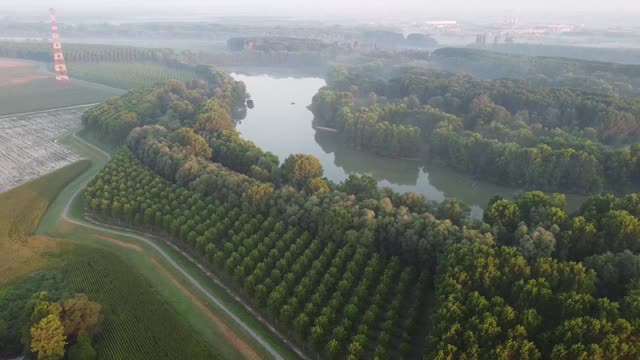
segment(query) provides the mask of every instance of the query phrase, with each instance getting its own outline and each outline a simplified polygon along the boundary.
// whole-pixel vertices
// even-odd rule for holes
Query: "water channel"
[[[277,155],[282,161],[291,154],[299,153],[312,154],[320,160],[324,168],[324,177],[337,182],[343,181],[350,173],[367,173],[377,179],[380,186],[388,186],[399,192],[416,192],[424,194],[429,200],[441,201],[446,198],[455,198],[470,205],[473,217],[481,217],[483,209],[491,198],[496,195],[511,198],[521,190],[500,186],[479,180],[437,164],[381,157],[353,149],[345,144],[337,133],[314,129],[312,125],[313,115],[307,108],[313,96],[325,83],[323,79],[314,77],[291,77],[258,71],[238,72],[231,73],[233,77],[244,82],[256,106],[248,111],[247,116],[236,126],[244,138],[251,140],[264,149]],[[582,197],[567,195],[570,210],[576,208]]]

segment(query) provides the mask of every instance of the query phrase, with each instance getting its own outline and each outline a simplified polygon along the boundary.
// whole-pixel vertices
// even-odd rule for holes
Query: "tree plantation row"
[[[127,46],[117,46],[82,44],[64,44],[64,50],[65,60],[69,63],[79,62],[84,63],[103,63],[107,62],[132,63],[143,63],[148,62],[166,64],[179,64],[178,56],[172,49],[158,49],[142,48]],[[25,42],[5,41],[0,43],[0,57],[4,57],[19,58],[49,63],[53,60],[51,49],[51,43],[47,42]]]
[[[479,81],[465,75],[444,73],[422,68],[399,69],[388,80],[382,78],[370,66],[335,67],[328,75],[329,86],[320,90],[314,97],[311,108],[319,125],[331,127],[341,132],[347,142],[356,148],[386,156],[403,157],[436,157],[455,169],[498,183],[518,187],[568,191],[589,194],[606,189],[621,192],[638,184],[640,177],[640,145],[636,144],[640,128],[640,103],[637,99],[587,93],[570,89],[537,89],[523,81],[513,80]]]
[[[68,70],[72,77],[81,79],[117,88],[126,89],[130,89],[142,86],[148,86],[174,79],[183,82],[187,82],[198,78],[196,71],[190,68],[176,67],[170,67],[162,64],[116,63],[100,63],[102,64],[79,62],[68,63]]]
[[[422,339],[411,338],[420,332],[416,330],[429,285],[427,274],[420,275],[414,268],[402,266],[397,258],[384,259],[364,248],[335,239],[325,240],[285,224],[275,217],[265,217],[246,208],[238,208],[215,201],[208,201],[200,194],[169,183],[143,167],[127,150],[117,156],[87,188],[85,192],[91,209],[102,215],[134,225],[148,227],[170,235],[195,252],[217,272],[222,273],[260,308],[266,310],[273,321],[282,327],[297,340],[319,353],[328,353],[333,357],[348,353],[353,356],[375,353],[381,359],[397,351],[407,356]]]
[[[322,166],[312,155],[291,155],[281,165],[276,157],[238,136],[231,119],[232,104],[240,103],[242,86],[220,73],[202,85],[171,83],[130,93],[88,112],[84,120],[94,132],[113,142],[120,142],[105,124],[124,122],[109,109],[134,114],[126,146],[85,190],[89,207],[101,218],[158,231],[196,254],[310,353],[329,358],[497,358],[512,359],[637,358],[640,314],[638,286],[640,255],[640,195],[630,194],[620,198],[601,194],[588,199],[576,214],[567,214],[564,195],[529,191],[511,200],[495,198],[489,204],[483,221],[470,220],[467,206],[451,199],[437,205],[414,193],[400,194],[377,186],[373,178],[353,175],[340,185],[322,178]],[[444,121],[457,117],[428,108],[430,116]],[[132,100],[133,96],[151,100],[143,105]]]

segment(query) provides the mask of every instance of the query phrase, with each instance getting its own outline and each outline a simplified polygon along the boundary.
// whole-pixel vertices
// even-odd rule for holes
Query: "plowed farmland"
[[[0,117],[0,192],[6,191],[30,180],[79,160],[80,156],[55,143],[56,138],[81,126],[81,115],[85,108],[72,108],[68,109],[12,116]]]

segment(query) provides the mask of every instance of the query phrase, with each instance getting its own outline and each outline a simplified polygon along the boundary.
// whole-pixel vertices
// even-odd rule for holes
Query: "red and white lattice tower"
[[[52,7],[49,11],[51,22],[52,30],[53,52],[54,65],[55,69],[56,79],[59,84],[66,84],[70,82],[70,81],[65,63],[62,47],[60,42],[60,38],[56,18],[56,11]]]

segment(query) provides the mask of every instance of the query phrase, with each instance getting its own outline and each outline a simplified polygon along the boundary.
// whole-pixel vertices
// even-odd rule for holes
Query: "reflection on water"
[[[343,181],[351,173],[368,173],[378,180],[379,186],[388,186],[399,192],[418,192],[423,194],[430,200],[441,201],[445,198],[455,198],[461,200],[470,206],[474,217],[481,217],[483,208],[493,196],[498,195],[508,198],[513,197],[519,190],[500,186],[477,180],[439,165],[417,161],[386,158],[355,150],[345,145],[337,133],[313,129],[312,124],[313,116],[307,107],[316,91],[325,84],[323,79],[310,77],[276,77],[268,75],[248,75],[233,73],[234,78],[245,82],[247,89],[255,103],[255,108],[248,110],[246,118],[238,124],[238,129],[244,138],[254,141],[259,146],[277,155],[282,162],[289,154],[299,153],[312,154],[320,160],[324,168],[324,176],[336,182]],[[568,196],[569,207],[574,209],[582,198],[578,196]]]
[[[333,164],[336,166],[331,169],[338,169],[338,173],[334,174],[326,174],[330,179],[338,178],[342,180],[346,177],[348,173],[367,173],[380,181],[384,181],[391,184],[402,185],[415,186],[419,176],[419,162],[415,161],[391,159],[352,149],[345,144],[337,133],[327,131],[317,130],[314,138],[324,152],[330,154],[334,154]]]

